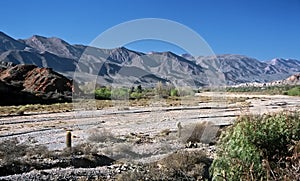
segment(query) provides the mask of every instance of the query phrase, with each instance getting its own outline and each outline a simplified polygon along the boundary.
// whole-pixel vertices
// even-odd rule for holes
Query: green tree
[[[143,90],[141,85],[138,85],[136,90],[137,90],[138,93],[142,93]]]

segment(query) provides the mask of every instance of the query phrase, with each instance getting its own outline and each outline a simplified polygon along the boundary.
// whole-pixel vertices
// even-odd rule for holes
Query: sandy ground
[[[178,138],[176,134],[176,123],[180,121],[184,129],[186,129],[185,134],[191,134],[193,125],[198,122],[205,121],[210,121],[218,125],[224,125],[232,123],[236,117],[242,114],[261,114],[271,112],[276,112],[282,110],[288,110],[299,109],[300,105],[300,97],[292,97],[279,95],[255,95],[224,93],[216,93],[206,92],[199,95],[214,97],[212,103],[201,103],[197,106],[165,107],[158,104],[148,107],[131,107],[127,110],[120,110],[117,106],[101,110],[68,112],[64,113],[28,115],[11,117],[0,117],[0,140],[17,137],[22,141],[29,141],[33,144],[40,144],[45,145],[51,150],[62,150],[65,146],[65,138],[66,130],[71,130],[73,137],[73,145],[89,142],[88,138],[92,135],[108,136],[112,136],[119,139],[119,141],[113,141],[104,146],[100,146],[100,151],[107,155],[117,158],[137,158],[141,160],[148,158],[154,158],[158,155],[166,154],[171,151],[182,148],[184,146]],[[219,101],[227,97],[247,97],[246,102],[229,104]],[[172,132],[166,137],[160,136],[162,131],[168,129]],[[144,144],[136,144],[136,141],[143,141],[136,136],[141,134],[144,140]],[[131,142],[127,142],[130,136],[132,137]],[[251,106],[248,109],[245,105]]]

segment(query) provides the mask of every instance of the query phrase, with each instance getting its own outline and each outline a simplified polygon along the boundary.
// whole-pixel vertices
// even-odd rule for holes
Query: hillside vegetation
[[[296,96],[300,96],[300,86],[298,85],[284,85],[280,86],[275,86],[257,87],[253,86],[245,87],[230,87],[226,88],[226,92],[248,92],[264,94],[279,95],[285,95]]]

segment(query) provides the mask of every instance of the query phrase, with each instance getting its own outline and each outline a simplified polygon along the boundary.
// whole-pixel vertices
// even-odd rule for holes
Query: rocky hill
[[[50,68],[40,68],[35,65],[8,65],[2,64],[0,67],[0,105],[13,105],[24,104],[43,103],[66,102],[71,101],[72,91],[73,87],[72,82],[67,78],[55,72]]]
[[[80,83],[84,83],[93,81],[97,78],[98,83],[104,85],[124,85],[129,86],[133,84],[140,84],[144,86],[154,86],[158,81],[167,82],[180,86],[204,86],[217,84],[228,85],[232,85],[250,82],[259,82],[261,83],[284,79],[296,73],[300,73],[300,61],[293,59],[275,59],[263,62],[253,58],[240,55],[233,55],[229,54],[225,55],[209,56],[205,56],[177,55],[171,52],[152,52],[147,54],[130,50],[123,47],[112,49],[103,49],[81,45],[72,45],[58,38],[53,37],[49,38],[35,35],[30,38],[22,40],[16,40],[3,33],[0,33],[0,62],[11,62],[15,64],[33,64],[39,67],[49,67],[69,78],[74,79]]]
[[[300,74],[295,74],[291,76],[284,80],[284,83],[294,85],[300,85]]]

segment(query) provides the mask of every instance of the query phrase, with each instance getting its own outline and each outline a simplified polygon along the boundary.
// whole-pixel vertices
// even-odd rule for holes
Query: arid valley
[[[178,150],[192,150],[196,149],[205,150],[213,159],[215,150],[214,145],[209,143],[215,138],[218,129],[213,129],[210,124],[206,125],[208,129],[203,131],[199,138],[202,142],[207,143],[198,145],[197,148],[187,148],[188,140],[192,135],[196,125],[202,122],[209,122],[218,127],[225,127],[233,123],[236,118],[242,114],[262,114],[283,111],[297,110],[300,106],[300,97],[295,97],[280,95],[264,95],[240,93],[212,92],[203,92],[198,94],[192,98],[183,98],[179,101],[182,105],[169,106],[164,100],[151,100],[149,105],[143,106],[127,106],[117,103],[110,107],[105,107],[99,110],[78,111],[74,111],[58,113],[50,113],[26,112],[22,115],[15,116],[7,115],[0,116],[0,141],[14,138],[31,145],[34,149],[34,145],[45,146],[49,151],[62,152],[66,149],[66,140],[65,142],[66,131],[71,131],[72,135],[72,146],[76,148],[79,146],[91,152],[105,155],[115,160],[120,160],[116,164],[132,162],[135,163],[142,162],[147,163],[157,161]],[[80,170],[71,166],[66,168],[50,168],[43,171],[47,173],[67,174],[73,171],[80,175]],[[82,172],[91,172],[96,171],[106,173],[108,168],[114,166],[104,166],[91,169],[86,169]],[[16,179],[27,178],[21,175],[3,176],[0,179]],[[178,136],[178,121],[182,126],[182,134],[180,138]],[[26,175],[34,175],[42,171],[33,170]]]

